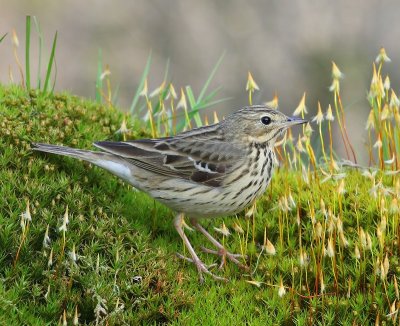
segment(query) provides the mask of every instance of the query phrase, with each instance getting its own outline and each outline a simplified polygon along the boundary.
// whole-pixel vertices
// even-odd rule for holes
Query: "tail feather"
[[[97,159],[108,155],[105,153],[86,150],[76,149],[64,146],[53,145],[49,144],[37,143],[31,143],[32,150],[55,154],[72,157],[90,162],[96,164]]]
[[[75,158],[87,161],[102,168],[127,181],[134,186],[138,187],[137,181],[134,176],[134,167],[122,157],[109,153],[94,151],[85,150],[70,148],[70,147],[47,144],[39,143],[32,143],[32,150],[61,155]]]

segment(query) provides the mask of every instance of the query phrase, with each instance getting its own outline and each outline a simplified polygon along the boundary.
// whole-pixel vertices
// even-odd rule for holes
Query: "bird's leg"
[[[219,242],[200,225],[196,219],[191,219],[191,223],[193,227],[204,235],[218,250],[216,251],[205,248],[202,248],[203,251],[207,253],[216,254],[220,256],[221,256],[222,261],[221,262],[220,269],[223,266],[227,258],[234,263],[239,267],[243,269],[248,269],[248,267],[242,264],[237,258],[239,258],[246,257],[240,254],[235,254],[228,252],[224,246]]]
[[[174,220],[174,225],[178,233],[182,239],[192,258],[192,259],[183,256],[179,254],[177,256],[186,260],[194,263],[197,268],[199,275],[200,282],[202,283],[204,282],[203,273],[205,273],[213,277],[214,279],[222,281],[228,281],[225,278],[217,276],[213,274],[209,271],[207,266],[201,261],[195,252],[189,240],[185,234],[183,228],[183,220],[184,214],[179,213]]]

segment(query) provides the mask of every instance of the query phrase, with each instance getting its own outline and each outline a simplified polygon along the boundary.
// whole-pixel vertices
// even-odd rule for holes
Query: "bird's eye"
[[[261,122],[265,125],[269,125],[271,122],[272,121],[270,117],[269,116],[265,116],[261,118]]]

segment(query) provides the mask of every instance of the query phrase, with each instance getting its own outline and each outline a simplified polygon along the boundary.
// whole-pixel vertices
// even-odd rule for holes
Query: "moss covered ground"
[[[214,272],[230,279],[226,284],[207,278],[205,284],[199,285],[196,268],[176,257],[175,252],[184,252],[182,243],[172,224],[173,212],[104,171],[77,160],[31,152],[30,142],[52,143],[90,149],[92,141],[119,138],[118,130],[124,118],[122,112],[66,94],[43,95],[17,87],[0,87],[0,325],[95,324],[111,325],[160,324],[193,325],[296,325],[366,325],[376,323],[395,324],[394,315],[399,308],[399,212],[397,201],[400,191],[398,174],[375,173],[344,168],[333,175],[280,168],[264,196],[259,200],[255,210],[232,217],[204,221],[203,225],[232,251],[246,253],[251,272],[244,272],[229,263]],[[149,129],[135,119],[127,121],[131,131],[128,138],[150,137]],[[200,234],[187,231],[195,248],[208,244]],[[200,254],[207,263],[218,262],[216,257]],[[224,228],[223,223],[231,234],[225,236],[213,228]],[[69,223],[62,227],[67,215]]]

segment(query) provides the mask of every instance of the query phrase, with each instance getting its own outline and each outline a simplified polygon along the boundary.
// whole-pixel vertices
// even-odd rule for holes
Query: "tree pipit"
[[[307,122],[301,119],[288,117],[282,113],[262,105],[254,105],[238,110],[219,123],[187,131],[172,137],[117,142],[101,141],[93,144],[103,152],[82,150],[62,146],[34,143],[33,150],[68,156],[84,160],[107,170],[179,213],[174,220],[174,225],[192,258],[180,257],[195,263],[202,283],[204,272],[219,280],[226,280],[211,273],[208,267],[200,260],[184,232],[184,215],[188,216],[193,227],[204,235],[217,249],[205,251],[218,254],[243,268],[246,268],[239,260],[240,256],[231,253],[199,224],[199,219],[228,215],[240,212],[264,192],[270,181],[275,163],[274,142],[289,127]]]

